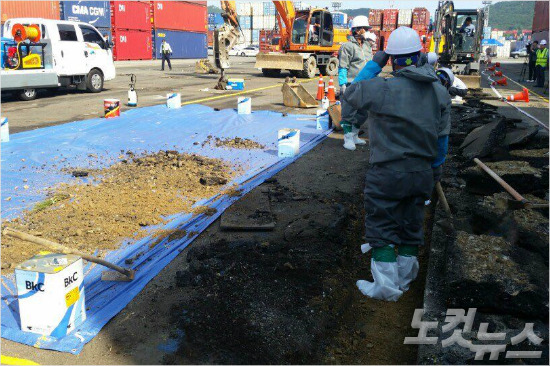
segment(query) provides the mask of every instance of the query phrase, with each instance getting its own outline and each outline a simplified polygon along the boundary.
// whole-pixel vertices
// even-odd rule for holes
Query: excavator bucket
[[[301,55],[296,53],[258,53],[256,57],[256,61],[255,68],[268,69],[275,69],[282,70],[280,69],[291,70],[303,70],[303,59]]]
[[[295,80],[292,81],[286,80],[283,84],[282,88],[283,100],[284,105],[289,107],[300,108],[314,108],[318,107],[318,103],[312,95],[300,84],[295,82]]]
[[[476,89],[481,87],[481,79],[480,75],[474,75],[459,75],[458,76],[464,83],[469,89]]]

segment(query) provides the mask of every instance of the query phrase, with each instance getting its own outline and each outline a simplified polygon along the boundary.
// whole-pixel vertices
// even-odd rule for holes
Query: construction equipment
[[[439,1],[439,5],[435,15],[435,20],[433,28],[433,36],[430,42],[430,51],[438,53],[440,64],[451,69],[456,74],[470,76],[467,85],[469,87],[480,87],[481,78],[479,73],[480,69],[481,43],[483,35],[483,28],[485,20],[485,13],[483,9],[469,9],[455,10],[453,1]]]
[[[214,45],[213,49],[216,67],[220,68],[220,77],[216,86],[215,89],[225,90],[227,83],[227,79],[224,74],[224,70],[230,67],[229,60],[229,52],[236,44],[239,38],[239,32],[242,32],[238,21],[235,1],[221,1],[222,15],[224,23],[221,27],[214,32]]]
[[[135,274],[134,270],[121,267],[109,262],[91,255],[69,248],[55,242],[45,239],[26,233],[10,228],[5,228],[2,233],[5,235],[46,247],[56,253],[77,255],[86,260],[92,262],[105,266],[114,270],[119,273],[115,273],[112,271],[107,271],[102,273],[102,280],[107,281],[130,281],[134,279]]]
[[[338,62],[337,53],[342,43],[346,42],[350,30],[334,28],[331,14],[327,9],[318,8],[296,11],[292,1],[273,1],[278,12],[277,19],[281,35],[279,42],[281,53],[259,53],[256,57],[255,68],[261,68],[264,75],[274,77],[278,76],[283,69],[289,70],[294,77],[313,78],[318,70],[323,75],[335,76],[338,72]]]
[[[318,103],[315,99],[301,84],[296,82],[296,78],[292,78],[287,77],[282,87],[283,103],[285,106],[297,108],[318,108]]]

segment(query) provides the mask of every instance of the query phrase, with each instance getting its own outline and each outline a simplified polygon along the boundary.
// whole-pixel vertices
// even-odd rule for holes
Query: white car
[[[255,57],[259,52],[259,51],[258,47],[254,46],[249,46],[237,52],[237,55],[245,57]]]
[[[39,42],[40,46],[34,46],[33,55],[42,66],[30,68],[26,68],[15,62],[11,70],[0,70],[0,79],[2,90],[18,91],[20,99],[29,100],[36,98],[38,89],[63,87],[74,85],[80,90],[86,90],[97,93],[103,90],[104,81],[114,79],[116,75],[112,52],[112,43],[106,40],[100,32],[92,25],[81,22],[33,18],[13,18],[7,20],[3,26],[3,35],[12,35],[12,29],[17,23],[26,26],[35,25],[39,27],[41,36]],[[14,49],[19,48],[16,41],[5,41],[6,45]],[[20,43],[24,47],[25,42]]]

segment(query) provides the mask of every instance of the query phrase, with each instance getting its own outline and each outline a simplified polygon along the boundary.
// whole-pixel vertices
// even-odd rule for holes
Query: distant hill
[[[368,17],[370,8],[359,8],[357,9],[341,9],[340,11],[345,13],[349,15],[347,16],[354,17],[359,15],[363,15]]]
[[[218,6],[209,5],[207,8],[208,13],[222,13],[221,8],[217,7]]]
[[[533,20],[535,1],[502,1],[490,6],[489,15],[489,26],[493,28],[497,28],[501,30],[531,29]]]

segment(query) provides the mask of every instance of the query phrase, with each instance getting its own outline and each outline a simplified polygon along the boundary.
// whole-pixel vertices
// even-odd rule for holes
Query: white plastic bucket
[[[179,93],[170,93],[168,94],[167,95],[167,107],[169,108],[178,109],[176,108],[181,108],[181,94]]]
[[[238,100],[238,106],[237,111],[238,109],[238,114],[251,114],[251,98],[249,97],[239,97]]]
[[[296,156],[299,152],[300,142],[300,130],[294,129],[285,128],[278,131],[278,157],[281,158],[292,157]]]
[[[328,111],[329,110],[322,109],[318,109],[317,112],[316,123],[317,121],[316,126],[317,130],[321,130],[324,131],[329,129],[330,127],[330,117]]]
[[[9,142],[9,127],[8,118],[6,117],[1,117],[1,126],[0,128],[1,142]]]

